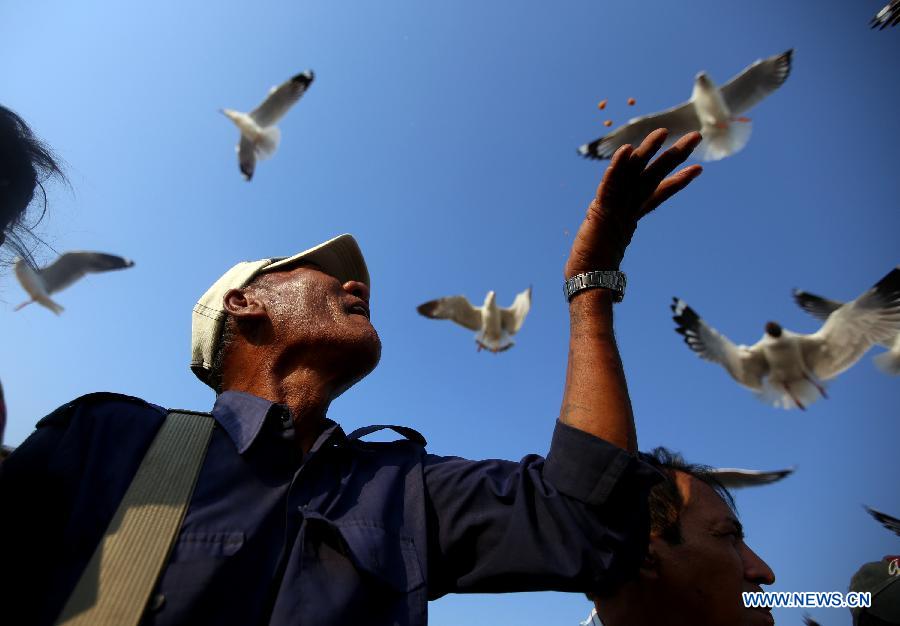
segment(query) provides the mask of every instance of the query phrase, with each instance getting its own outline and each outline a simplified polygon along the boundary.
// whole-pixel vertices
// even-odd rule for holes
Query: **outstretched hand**
[[[669,176],[674,169],[686,160],[702,139],[700,133],[694,132],[685,135],[649,165],[650,160],[667,140],[667,129],[657,129],[649,134],[637,148],[627,145],[621,146],[614,154],[574,240],[565,269],[565,278],[589,271],[618,269],[627,247],[641,218],[687,186],[703,171],[700,165],[691,165]]]

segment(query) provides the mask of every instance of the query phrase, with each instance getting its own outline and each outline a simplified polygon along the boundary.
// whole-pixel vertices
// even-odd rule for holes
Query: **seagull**
[[[871,28],[878,28],[882,30],[888,26],[896,26],[900,21],[900,0],[891,0],[888,4],[881,9],[872,19],[870,23]]]
[[[872,517],[886,528],[899,536],[900,536],[900,520],[894,517],[867,506],[864,507]]]
[[[308,70],[294,76],[279,86],[272,87],[266,99],[249,114],[229,109],[221,109],[222,113],[234,122],[241,132],[240,141],[236,147],[240,170],[247,181],[251,180],[254,173],[257,159],[264,159],[273,155],[280,141],[280,130],[275,125],[300,98],[314,80],[313,70]]]
[[[830,315],[845,305],[843,302],[832,300],[807,292],[795,289],[792,294],[795,302],[808,313],[821,320],[827,320]],[[878,368],[888,375],[900,375],[900,332],[893,338],[878,344],[889,349],[887,352],[875,356],[873,360]]]
[[[64,289],[89,273],[96,273],[133,267],[134,262],[123,257],[97,252],[78,251],[63,253],[51,264],[41,269],[36,269],[23,259],[18,259],[15,264],[15,273],[21,285],[32,298],[17,306],[16,311],[33,302],[40,304],[57,314],[63,312],[63,307],[51,299],[50,295]]]
[[[827,397],[822,381],[833,378],[853,365],[873,344],[894,337],[900,330],[900,266],[893,269],[871,289],[832,315],[818,331],[812,334],[796,334],[771,321],[766,324],[763,337],[753,346],[736,345],[709,325],[681,299],[674,298],[671,306],[677,326],[676,331],[684,336],[685,343],[702,358],[722,365],[738,383],[752,390],[762,400],[787,409],[798,408],[802,410],[820,397]]]
[[[658,128],[667,128],[669,132],[668,146],[687,132],[700,131],[704,139],[694,153],[702,161],[720,160],[741,150],[750,138],[751,121],[743,115],[782,85],[790,74],[793,49],[777,55],[756,61],[719,89],[705,72],[696,74],[691,100],[675,107],[646,116],[634,118],[601,138],[581,146],[577,151],[584,157],[595,159],[609,159],[620,146],[627,144],[636,145],[648,134]]]
[[[713,468],[710,473],[724,486],[729,489],[734,489],[746,487],[757,486],[773,483],[778,481],[793,473],[795,468],[791,467],[786,469],[771,471],[765,471],[731,468]]]
[[[497,307],[495,291],[488,291],[482,307],[475,307],[462,295],[445,297],[429,301],[417,307],[418,312],[424,316],[435,319],[448,319],[468,329],[478,331],[475,339],[479,352],[483,349],[496,353],[507,350],[515,344],[510,337],[519,331],[530,309],[532,288],[530,287],[518,294],[509,308]]]

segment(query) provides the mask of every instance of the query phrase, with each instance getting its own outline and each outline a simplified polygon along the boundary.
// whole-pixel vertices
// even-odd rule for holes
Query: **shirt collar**
[[[232,440],[239,454],[243,454],[253,443],[261,431],[266,419],[274,414],[285,427],[292,427],[291,415],[287,406],[270,401],[248,393],[228,390],[218,395],[211,414]],[[346,437],[341,427],[327,417],[324,421],[324,428],[310,452],[314,452],[320,448],[328,441],[334,439],[335,443],[343,441]]]

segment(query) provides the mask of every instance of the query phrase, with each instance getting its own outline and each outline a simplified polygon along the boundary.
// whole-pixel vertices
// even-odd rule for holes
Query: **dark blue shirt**
[[[646,495],[658,476],[651,467],[602,440],[557,422],[549,457],[527,456],[518,463],[500,460],[475,461],[427,454],[421,434],[399,427],[403,440],[389,443],[365,442],[329,420],[309,453],[303,456],[294,442],[294,429],[288,408],[248,394],[225,391],[211,410],[217,424],[180,533],[148,606],[143,625],[225,625],[426,624],[427,601],[451,592],[599,591],[634,573],[646,548],[648,527]],[[0,467],[0,552],[5,581],[0,588],[0,607],[6,624],[52,624],[98,544],[144,454],[166,415],[166,410],[133,397],[93,393],[62,407],[40,422],[36,431]]]

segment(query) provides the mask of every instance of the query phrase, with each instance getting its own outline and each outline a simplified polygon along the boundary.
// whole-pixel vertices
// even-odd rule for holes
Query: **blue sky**
[[[190,307],[209,284],[237,260],[290,254],[344,231],[357,235],[373,276],[373,320],[384,342],[383,361],[373,374],[334,404],[330,415],[350,429],[368,423],[399,422],[423,431],[435,453],[510,458],[547,450],[564,380],[568,324],[560,283],[568,247],[606,164],[579,159],[575,147],[604,133],[603,119],[619,122],[687,100],[695,73],[705,68],[720,85],[755,59],[795,47],[794,71],[782,89],[751,112],[754,134],[743,152],[707,167],[691,187],[642,223],[622,267],[629,275],[627,300],[616,308],[617,330],[633,400],[641,448],[668,445],[700,463],[768,469],[797,465],[795,476],[768,488],[737,493],[749,543],[776,570],[776,591],[843,590],[860,563],[900,552],[899,540],[867,518],[862,503],[900,515],[897,462],[899,381],[877,372],[869,356],[830,385],[830,396],[803,413],[777,410],[759,402],[718,368],[695,357],[674,333],[668,303],[677,294],[735,342],[754,343],[770,318],[803,333],[818,327],[789,298],[793,286],[845,300],[855,297],[899,262],[896,157],[900,30],[877,32],[866,26],[882,2],[653,2],[569,2],[563,10],[548,3],[392,2],[348,4],[313,2],[201,3],[3,3],[0,54],[6,60],[0,102],[20,112],[65,160],[72,188],[54,187],[42,232],[56,250],[95,249],[134,257],[134,270],[89,278],[57,297],[67,311],[58,318],[38,306],[12,313],[23,294],[10,273],[0,278],[3,354],[0,370],[9,408],[6,443],[19,444],[41,416],[74,397],[96,390],[115,390],[174,407],[208,409],[214,398],[188,371]],[[492,288],[503,306],[528,285],[534,286],[534,305],[513,349],[500,355],[477,353],[469,331],[419,317],[414,306],[433,297],[460,293],[477,302]],[[218,108],[251,109],[273,84],[309,67],[317,73],[311,89],[282,122],[283,144],[249,184],[239,176],[234,150],[238,132]],[[591,608],[579,594],[446,597],[429,607],[433,624],[576,624]],[[844,609],[811,610],[824,626],[850,623]],[[799,624],[802,610],[778,610],[778,623]]]

